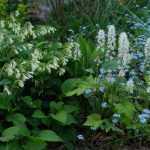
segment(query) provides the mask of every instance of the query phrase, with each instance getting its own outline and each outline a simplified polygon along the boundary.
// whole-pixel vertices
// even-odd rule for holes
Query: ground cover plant
[[[114,2],[111,0],[109,2],[95,0],[92,4],[90,0],[82,1],[81,6],[79,1],[74,1],[69,4],[63,6],[63,14],[53,21],[54,16],[60,15],[59,12],[60,7],[55,6],[55,10],[51,12],[49,19],[46,14],[46,20],[34,20],[30,15],[31,8],[27,1],[17,1],[12,5],[2,0],[0,7],[4,8],[0,12],[1,16],[0,25],[0,123],[0,150],[41,150],[66,149],[70,150],[79,149],[93,150],[108,149],[130,149],[130,143],[133,150],[136,146],[140,149],[147,147],[149,150],[150,136],[150,43],[148,14],[149,16],[149,8],[146,1],[132,1],[120,0]],[[62,1],[57,1],[56,5],[63,4]],[[76,22],[79,14],[81,17],[78,23]],[[114,19],[110,20],[113,11],[114,13]],[[118,18],[126,13],[124,19]],[[67,25],[64,30],[65,19]],[[102,22],[97,21],[102,17]],[[70,8],[73,11],[69,14]],[[137,10],[142,10],[139,14]],[[105,17],[100,15],[105,13]],[[54,3],[53,0],[48,2]],[[83,6],[86,2],[86,7]],[[90,4],[93,7],[89,8]],[[136,11],[134,13],[131,9]],[[142,16],[142,19],[138,17]]]

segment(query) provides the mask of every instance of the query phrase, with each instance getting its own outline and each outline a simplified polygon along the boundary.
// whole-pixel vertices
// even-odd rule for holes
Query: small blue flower
[[[150,110],[148,109],[144,109],[142,113],[144,114],[148,114],[150,118]]]
[[[115,114],[114,113],[112,117],[112,121],[114,124],[118,123],[118,122],[120,118],[120,114],[116,113]]]
[[[106,102],[102,102],[101,105],[102,108],[107,108],[108,107],[108,103]]]
[[[138,55],[134,53],[133,55],[132,53],[132,59],[137,60],[139,59],[139,56]]]
[[[100,87],[99,90],[100,92],[104,93],[105,91],[105,87]]]
[[[139,115],[140,123],[144,124],[147,123],[147,120],[143,114],[141,114]]]
[[[93,92],[93,90],[91,89],[87,89],[84,91],[84,95],[87,97],[91,96]]]
[[[80,135],[77,135],[78,140],[83,140],[81,141],[85,140],[84,136],[82,134],[78,134]]]

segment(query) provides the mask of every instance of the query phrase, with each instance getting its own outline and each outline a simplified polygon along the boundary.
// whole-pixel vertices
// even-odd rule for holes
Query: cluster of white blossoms
[[[115,26],[113,25],[109,25],[108,28],[107,46],[106,57],[107,58],[112,60],[116,54],[116,33]]]
[[[97,49],[101,49],[99,48],[103,49],[106,48],[106,59],[113,59],[114,55],[115,57],[116,51],[115,52],[116,48],[116,33],[115,26],[113,25],[109,25],[108,28],[108,32],[109,33],[105,34],[105,31],[101,29],[99,30],[97,36],[96,35],[97,45]],[[107,36],[107,41],[106,39]]]
[[[150,63],[150,38],[148,38],[145,44],[144,51],[145,59],[144,64],[145,62],[145,67],[149,67]]]
[[[118,44],[118,51],[117,48],[116,44],[117,42],[115,26],[113,25],[109,25],[108,28],[107,38],[107,42],[106,43],[106,38],[104,30],[102,30],[100,29],[96,37],[97,41],[97,48],[106,48],[104,47],[108,48],[106,50],[106,58],[109,60],[113,59],[117,54],[117,50],[118,52],[118,56],[121,61],[121,64],[125,66],[129,63],[130,59],[129,50],[129,46],[130,46],[128,38],[126,33],[124,32],[123,32],[119,35]]]
[[[113,82],[117,74],[120,77],[125,77],[126,73],[129,69],[133,69],[132,72],[133,72],[132,74],[130,70],[129,77],[129,78],[126,85],[130,92],[133,93],[133,90],[135,85],[134,80],[139,72],[136,75],[135,69],[130,67],[131,60],[135,61],[133,60],[139,61],[139,65],[138,66],[140,71],[145,73],[148,75],[150,75],[150,70],[149,72],[150,66],[150,38],[147,39],[145,45],[143,53],[138,51],[139,52],[130,51],[130,42],[129,42],[127,34],[124,32],[120,33],[117,40],[116,35],[115,27],[113,25],[109,25],[108,27],[107,42],[106,39],[105,31],[100,29],[96,37],[97,41],[97,48],[106,48],[106,50],[105,59],[109,61],[113,59],[113,60],[116,59],[118,67],[114,70],[109,69],[109,70],[102,68],[100,69],[105,71],[101,72],[101,70],[99,75],[102,79],[102,77],[106,79],[110,82]],[[150,87],[148,83],[147,92],[150,93]]]
[[[96,35],[97,45],[97,49],[102,48],[104,48],[106,43],[105,35],[105,31],[103,30],[99,30],[97,36]]]
[[[108,36],[107,45],[108,49],[114,51],[116,47],[116,33],[115,26],[113,25],[109,25],[108,28]]]
[[[126,33],[124,32],[122,32],[119,37],[119,39],[118,46],[119,44],[118,49],[118,56],[120,63],[120,67],[126,68],[130,61],[130,57],[129,48],[130,50],[129,46],[130,46],[128,38]]]

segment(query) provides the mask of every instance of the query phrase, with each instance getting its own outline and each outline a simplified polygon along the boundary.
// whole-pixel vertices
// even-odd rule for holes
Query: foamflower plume
[[[129,46],[130,46],[127,34],[124,32],[122,32],[119,37],[118,50],[118,54],[119,60],[121,64],[120,65],[124,67],[128,67],[126,66],[128,65],[130,61]]]
[[[115,26],[113,25],[109,25],[108,28],[108,39],[107,43],[108,49],[113,50],[115,50],[116,46],[116,33]]]
[[[100,29],[96,37],[97,43],[97,48],[99,49],[100,48],[104,48],[105,46],[106,39],[105,38],[105,31],[101,29]]]
[[[148,38],[145,44],[144,50],[145,60],[145,66],[147,66],[147,68],[150,63],[150,38]]]

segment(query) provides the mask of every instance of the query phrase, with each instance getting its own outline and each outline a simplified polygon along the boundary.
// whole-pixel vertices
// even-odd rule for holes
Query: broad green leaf
[[[20,146],[19,142],[15,141],[14,142],[10,142],[2,145],[1,143],[0,146],[0,150],[23,150],[22,147],[23,146]]]
[[[31,141],[27,141],[23,146],[24,150],[45,150],[47,145],[46,142],[40,141],[37,142],[33,140],[29,140]]]
[[[51,102],[50,103],[50,109],[55,110],[53,111],[57,111],[63,109],[64,105],[64,103],[62,102],[57,102],[53,101]]]
[[[68,112],[69,113],[78,112],[79,108],[77,106],[69,105],[64,105],[64,110]]]
[[[102,123],[101,116],[100,115],[95,113],[96,114],[92,114],[88,116],[86,122],[84,124],[85,126],[89,126],[89,127],[97,129],[98,128],[99,128]]]
[[[44,113],[40,110],[36,110],[33,114],[32,117],[35,118],[41,119],[46,118],[47,118]]]
[[[73,123],[75,123],[75,121],[72,115],[67,112],[63,110],[61,111],[60,111],[55,114],[51,114],[51,117],[56,120],[60,122],[65,125],[69,125]]]
[[[91,75],[90,77],[88,77],[81,79],[70,79],[65,81],[62,86],[62,90],[66,97],[67,96],[71,96],[75,95],[79,96],[79,95],[83,94],[86,89],[94,89],[98,88],[97,79],[92,77]]]
[[[37,138],[41,140],[41,141],[50,142],[62,142],[63,141],[54,131],[48,130],[44,130],[40,132]]]
[[[2,136],[5,140],[6,138],[6,142],[7,141],[11,140],[15,138],[15,135],[16,137],[19,133],[20,128],[16,126],[15,126],[13,127],[12,127],[5,129],[3,133],[2,132]]]
[[[14,139],[18,136],[29,136],[29,132],[27,128],[24,126],[12,126],[14,127],[10,127],[4,130],[2,134],[2,137],[0,137],[0,141],[5,142],[10,141]]]
[[[76,94],[79,95],[83,93],[83,91],[81,91],[79,87],[78,88],[79,84],[83,81],[80,79],[70,79],[68,80],[67,80],[63,83],[62,88],[63,93],[67,96],[72,96]]]
[[[23,124],[25,123],[26,119],[24,115],[19,113],[15,113],[17,114],[10,115],[7,117],[7,121],[13,122],[14,125],[18,125]]]
[[[0,94],[0,109],[2,109],[9,110],[11,105],[11,101],[12,97],[8,95],[1,93]]]
[[[115,109],[117,112],[117,113],[121,114],[123,122],[129,124],[127,123],[131,122],[134,116],[135,110],[136,112],[135,106],[131,103],[126,101],[115,105]]]

